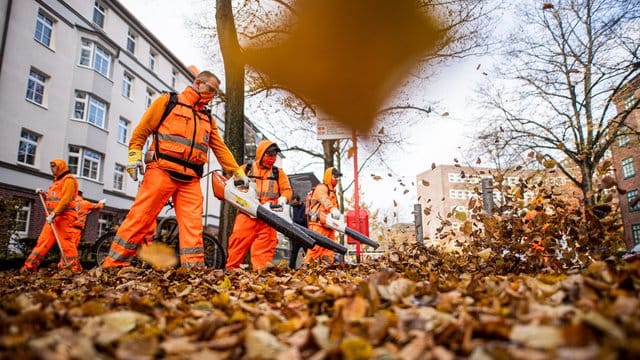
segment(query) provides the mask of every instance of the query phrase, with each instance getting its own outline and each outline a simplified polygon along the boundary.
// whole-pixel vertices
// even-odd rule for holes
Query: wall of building
[[[0,24],[7,24],[6,30],[5,51],[2,55],[0,77],[0,187],[3,196],[17,196],[31,202],[31,210],[28,237],[37,237],[43,221],[43,212],[33,192],[35,188],[47,188],[52,181],[48,162],[54,158],[69,159],[71,146],[78,146],[101,155],[99,174],[95,180],[78,172],[77,179],[86,199],[96,201],[106,197],[108,206],[100,213],[107,214],[115,221],[121,220],[131,206],[139,185],[125,174],[122,189],[114,188],[115,164],[126,165],[128,141],[132,132],[146,108],[148,101],[167,91],[180,91],[193,82],[194,74],[183,64],[117,1],[107,0],[97,1],[105,9],[105,19],[103,28],[93,23],[94,1],[78,0],[34,0],[14,1],[0,0]],[[97,126],[84,120],[75,119],[74,112],[77,91],[85,92],[107,104],[104,126]],[[110,69],[105,76],[90,66],[80,65],[83,41],[88,41],[106,51],[111,56]],[[37,136],[35,159],[32,163],[18,161],[19,146],[23,129]],[[31,69],[46,76],[43,100],[41,104],[29,100],[26,96]],[[205,178],[202,182],[208,224],[217,223],[220,202],[213,198],[209,182]],[[47,45],[36,40],[35,32],[38,13],[53,21],[51,42]],[[88,220],[86,237],[97,235],[99,214],[94,214]],[[119,119],[129,120],[126,141],[118,141]],[[133,78],[131,96],[122,95],[122,86],[125,73]],[[132,54],[125,48],[129,31],[136,36],[135,50]],[[218,127],[222,129],[223,107],[216,107]],[[148,67],[149,52],[157,54],[154,69]],[[210,169],[221,168],[211,155]]]
[[[630,208],[629,193],[636,192],[640,195],[640,138],[637,133],[640,128],[640,110],[636,109],[629,114],[626,123],[630,128],[635,130],[636,134],[631,134],[626,138],[619,138],[612,144],[612,160],[614,165],[617,182],[619,187],[627,191],[627,193],[619,195],[619,201],[621,214],[624,226],[625,237],[625,241],[629,249],[640,242],[640,204],[634,208]],[[637,76],[618,92],[615,98],[616,108],[619,113],[626,110],[629,110],[630,104],[640,98],[640,76]],[[627,159],[631,159],[631,165],[634,171],[634,175],[625,177],[622,167],[623,161],[630,161]],[[634,227],[636,230],[636,235],[634,239]]]

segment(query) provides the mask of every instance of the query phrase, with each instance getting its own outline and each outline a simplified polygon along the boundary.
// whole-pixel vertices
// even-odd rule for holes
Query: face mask
[[[198,103],[205,105],[209,103],[214,97],[215,95],[212,93],[200,93],[200,98],[198,101]]]
[[[265,155],[262,160],[262,165],[265,167],[272,167],[274,164],[276,160],[276,158]]]
[[[336,178],[332,178],[331,183],[332,187],[335,187],[337,185],[338,181]]]

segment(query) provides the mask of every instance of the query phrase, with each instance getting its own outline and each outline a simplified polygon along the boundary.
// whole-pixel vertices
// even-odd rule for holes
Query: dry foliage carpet
[[[310,267],[292,271],[282,265],[259,272],[240,271],[226,274],[222,270],[191,271],[181,268],[164,271],[134,268],[107,271],[96,268],[77,274],[43,269],[36,275],[24,276],[11,272],[0,273],[0,358],[21,359],[39,358],[52,359],[149,359],[153,358],[200,359],[447,359],[461,358],[482,359],[601,359],[638,358],[640,354],[640,261],[629,263],[616,259],[593,261],[579,269],[563,271],[517,272],[518,266],[495,266],[495,257],[443,254],[415,244],[368,263]]]

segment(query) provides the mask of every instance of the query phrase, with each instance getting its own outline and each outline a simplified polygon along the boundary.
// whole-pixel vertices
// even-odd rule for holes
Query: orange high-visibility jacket
[[[133,132],[129,145],[130,150],[141,150],[149,136],[157,130],[157,145],[155,138],[150,147],[150,150],[156,151],[156,144],[160,154],[155,154],[155,159],[161,169],[178,173],[193,177],[203,175],[198,173],[191,167],[200,167],[207,162],[207,152],[210,147],[224,170],[230,172],[238,168],[238,164],[220,136],[214,119],[210,122],[209,117],[202,112],[204,105],[198,103],[200,96],[194,89],[188,86],[182,93],[178,94],[178,103],[158,128],[159,124],[170,98],[169,94],[164,94],[154,100],[142,117],[140,122]],[[162,155],[168,157],[163,159]],[[178,159],[173,161],[168,159]]]
[[[76,212],[76,203],[75,199],[78,194],[78,184],[76,178],[70,173],[66,162],[62,159],[53,159],[52,161],[56,166],[56,172],[54,175],[54,181],[49,187],[45,202],[48,213],[54,212],[59,215],[67,211]]]
[[[268,147],[276,143],[268,140],[263,140],[258,145],[256,151],[256,161],[251,163],[251,169],[246,168],[248,164],[241,165],[248,177],[255,181],[259,201],[262,205],[267,202],[271,202],[276,203],[278,198],[281,196],[287,197],[287,202],[291,201],[292,193],[291,186],[287,176],[282,169],[277,168],[277,180],[274,176],[272,168],[263,168],[260,163]]]
[[[324,172],[322,184],[318,184],[314,189],[311,196],[310,207],[309,212],[317,212],[318,215],[309,219],[309,225],[323,226],[321,219],[323,219],[328,215],[332,208],[337,208],[338,206],[336,192],[334,188],[331,184],[333,167],[329,167]]]
[[[79,195],[76,198],[77,207],[76,205],[77,214],[77,218],[73,225],[75,227],[79,229],[84,229],[86,225],[86,220],[91,211],[101,208],[97,203],[93,203],[87,200],[86,200]]]

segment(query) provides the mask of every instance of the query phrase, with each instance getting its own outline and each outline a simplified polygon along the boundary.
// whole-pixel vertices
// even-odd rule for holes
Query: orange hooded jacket
[[[241,166],[249,178],[254,180],[256,184],[256,190],[258,194],[258,198],[261,204],[271,201],[275,203],[279,197],[284,196],[288,202],[291,200],[292,194],[291,186],[287,176],[282,169],[275,167],[265,168],[261,165],[261,161],[267,149],[276,143],[268,140],[262,140],[258,145],[256,149],[256,161]],[[273,169],[277,169],[278,174],[276,180],[273,174]],[[248,165],[251,165],[251,169],[247,169]]]
[[[56,171],[54,174],[54,181],[49,188],[46,199],[47,212],[54,212],[57,216],[66,211],[75,211],[77,204],[75,200],[78,193],[78,184],[76,178],[70,173],[66,162],[63,159],[57,158],[50,162],[56,165]]]

